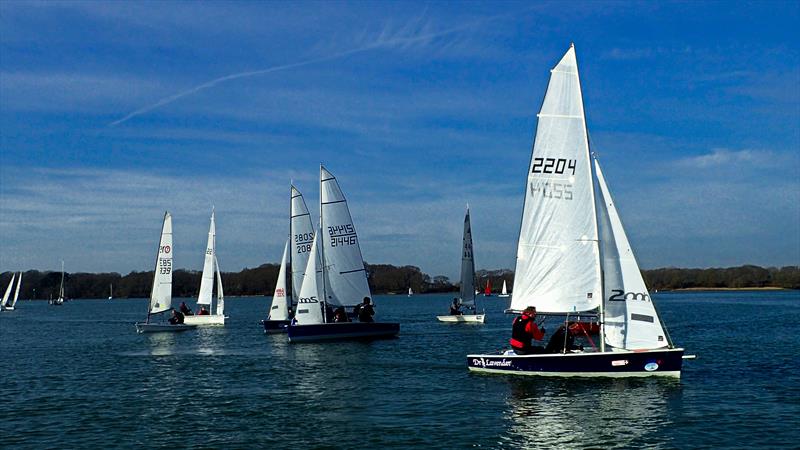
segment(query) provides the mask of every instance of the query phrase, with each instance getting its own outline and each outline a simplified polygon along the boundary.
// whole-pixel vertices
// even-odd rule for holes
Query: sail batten
[[[598,308],[602,298],[597,229],[594,211],[594,198],[592,176],[584,112],[574,48],[570,48],[552,71],[545,97],[540,111],[527,179],[518,246],[511,310],[521,310],[528,306],[534,306],[540,311],[558,313],[591,311]]]

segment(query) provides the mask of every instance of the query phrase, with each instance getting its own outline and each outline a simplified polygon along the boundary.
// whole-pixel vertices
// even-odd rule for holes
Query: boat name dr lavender
[[[512,361],[504,358],[501,360],[486,360],[483,358],[473,358],[473,365],[479,365],[482,367],[511,367]]]

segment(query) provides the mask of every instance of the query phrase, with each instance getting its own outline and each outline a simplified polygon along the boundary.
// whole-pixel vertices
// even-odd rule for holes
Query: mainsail
[[[595,158],[595,171],[599,188],[597,204],[604,282],[605,309],[604,316],[605,341],[609,346],[633,350],[662,348],[669,344],[645,284],[599,164]]]
[[[279,271],[275,289],[269,313],[269,320],[288,320],[288,309],[289,303],[287,295],[286,269],[289,245],[287,240],[284,250]]]
[[[316,233],[311,245],[311,250],[299,294],[297,310],[295,317],[296,323],[299,325],[320,324],[325,322],[320,301],[321,299],[317,264],[318,259],[317,256],[319,244],[318,241],[318,233]]]
[[[517,254],[511,310],[521,310],[528,306],[534,306],[541,312],[561,313],[593,310],[599,306],[602,294],[596,219],[594,211],[594,194],[581,90],[574,47],[571,47],[552,71],[547,91],[539,114],[536,134],[528,176]]]
[[[323,235],[322,239],[325,279],[324,292],[328,303],[332,305],[354,305],[360,303],[364,297],[371,296],[367,281],[365,268],[356,232],[346,200],[334,176],[321,165],[320,170],[320,195],[321,213],[320,222]]]
[[[289,256],[289,261],[291,264],[292,300],[295,304],[298,301],[299,293],[301,289],[303,279],[314,237],[314,229],[310,215],[302,194],[292,184],[291,189],[290,222],[290,244],[291,252]],[[321,263],[316,266],[321,268]]]
[[[473,248],[469,208],[467,208],[464,223],[463,235],[461,268],[460,287],[460,295],[461,303],[468,306],[475,306],[475,289],[474,278],[475,274]]]
[[[22,280],[22,272],[20,272],[18,277],[14,295],[12,300],[10,303],[10,307],[14,307],[18,299],[19,294]]]
[[[3,296],[1,305],[5,307],[7,304],[7,302],[13,287],[16,275],[15,273],[12,273],[12,277]]]
[[[171,309],[172,279],[173,247],[172,244],[172,222],[171,215],[167,212],[165,212],[158,252],[153,283],[151,291],[149,313],[152,314],[165,311]]]
[[[205,252],[204,263],[199,294],[197,302],[198,305],[211,305],[212,301],[212,294],[214,282],[215,239],[215,212],[212,210],[208,235],[207,247]]]

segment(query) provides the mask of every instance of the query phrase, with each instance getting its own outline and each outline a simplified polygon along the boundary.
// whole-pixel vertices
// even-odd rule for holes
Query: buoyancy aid
[[[512,325],[512,336],[509,342],[512,347],[519,349],[531,347],[531,336],[527,329],[528,324],[533,321],[532,317],[526,314],[522,314],[515,319]]]

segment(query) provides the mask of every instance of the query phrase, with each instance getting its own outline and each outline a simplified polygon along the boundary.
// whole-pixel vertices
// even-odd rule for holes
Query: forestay
[[[467,210],[464,221],[462,252],[460,287],[460,295],[461,303],[468,306],[475,306],[475,289],[474,278],[475,274],[472,235],[469,208]]]
[[[325,276],[325,293],[327,302],[332,305],[354,305],[360,303],[364,297],[371,296],[367,280],[363,260],[356,232],[346,200],[334,176],[322,166],[320,167],[321,211],[320,223],[323,235],[322,239]]]
[[[270,308],[269,315],[269,320],[288,320],[288,304],[286,276],[286,269],[289,245],[287,240],[284,250],[279,271],[275,289]]]
[[[218,261],[215,254],[214,259],[214,265],[216,269],[217,293],[217,300],[216,315],[224,315],[224,295],[222,283],[221,274],[219,267]]]
[[[198,305],[211,305],[212,301],[212,294],[214,282],[214,270],[215,248],[215,212],[212,210],[208,235],[207,247],[205,252],[204,263],[199,294],[197,302]]]
[[[528,306],[535,306],[541,312],[557,313],[593,310],[599,306],[601,299],[601,282],[592,178],[581,91],[574,48],[571,47],[552,71],[547,91],[539,114],[536,134],[528,176],[517,254],[511,309],[521,310]]]
[[[633,253],[599,164],[595,159],[595,168],[599,190],[597,202],[605,296],[604,328],[606,342],[609,346],[632,350],[661,348],[668,346],[668,342]]]
[[[297,302],[309,256],[314,236],[314,229],[311,218],[302,194],[293,186],[291,186],[290,225],[291,254],[289,256],[289,260],[291,264],[292,292],[292,298],[293,302]]]
[[[152,314],[162,312],[171,309],[172,277],[173,251],[172,232],[172,222],[170,214],[166,211],[164,219],[155,270],[153,285],[151,291],[150,305],[149,312]]]
[[[299,294],[297,310],[295,317],[296,323],[300,325],[320,324],[325,322],[320,301],[320,280],[318,275],[317,258],[318,249],[319,245],[317,241],[318,233],[316,233],[311,245],[311,250]]]

